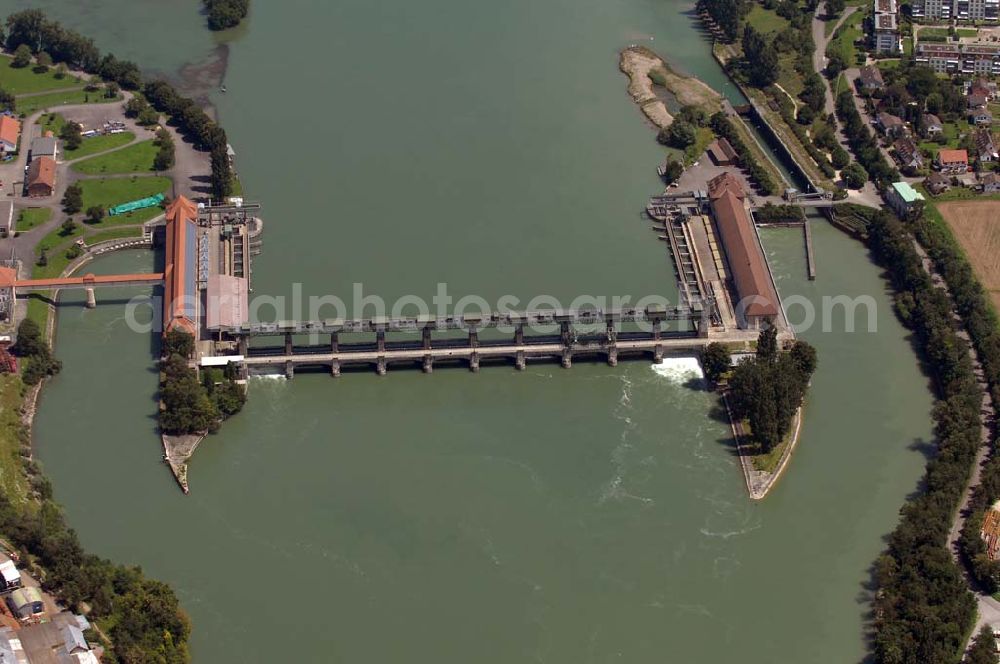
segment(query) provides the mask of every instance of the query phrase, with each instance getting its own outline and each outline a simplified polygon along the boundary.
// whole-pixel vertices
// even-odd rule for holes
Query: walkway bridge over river
[[[472,371],[478,371],[480,364],[512,362],[521,371],[531,359],[555,359],[568,369],[575,357],[602,358],[614,367],[620,355],[648,355],[658,362],[667,353],[688,353],[708,343],[709,317],[702,315],[702,309],[648,307],[644,309],[631,308],[511,312],[458,316],[313,321],[247,325],[217,330],[220,336],[235,342],[239,354],[233,358],[250,372],[282,371],[291,378],[297,368],[322,368],[337,376],[345,366],[373,366],[379,375],[385,375],[390,364],[416,365],[429,374],[438,362],[467,364]],[[374,341],[341,341],[340,334],[374,333]],[[250,345],[252,339],[282,337],[281,346]],[[409,339],[386,339],[387,333],[409,333],[420,337]],[[497,334],[480,339],[480,331],[497,329]],[[318,335],[330,339],[321,344],[313,341]],[[512,337],[493,338],[511,329]],[[312,343],[296,343],[308,334]],[[630,324],[628,330],[621,329],[623,324]]]

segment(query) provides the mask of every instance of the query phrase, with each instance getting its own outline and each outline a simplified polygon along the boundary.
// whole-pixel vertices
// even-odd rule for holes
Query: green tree
[[[777,51],[765,36],[748,23],[745,27],[742,43],[744,54],[744,62],[746,66],[750,82],[755,87],[764,88],[776,82],[780,73],[780,69]]]
[[[31,49],[25,44],[21,44],[15,49],[13,59],[10,66],[17,68],[23,68],[28,66],[31,61]]]
[[[721,343],[713,342],[703,348],[700,355],[700,360],[706,379],[712,383],[716,383],[731,369],[731,356],[727,347]]]
[[[89,206],[86,211],[86,222],[89,224],[95,224],[99,223],[104,219],[105,213],[104,208],[100,206]]]
[[[996,645],[997,641],[989,625],[984,625],[974,639],[964,661],[967,664],[997,664],[998,660],[996,650]]]
[[[682,120],[677,119],[661,132],[662,138],[658,136],[659,140],[673,147],[682,149],[694,144],[697,139],[697,135],[695,127],[689,123]]]
[[[48,265],[48,262],[46,250],[44,248],[40,250],[38,257],[36,261],[36,265],[40,267],[44,267]]]
[[[25,318],[19,324],[17,330],[17,338],[11,350],[16,354],[23,357],[37,355],[41,354],[47,350],[47,346],[42,338],[41,330],[37,322],[29,318]]]
[[[838,145],[831,151],[831,162],[835,169],[841,170],[846,167],[850,162],[850,155],[842,146]]]
[[[60,235],[64,236],[68,236],[72,234],[77,228],[77,224],[71,217],[66,218],[61,225]]]
[[[67,150],[75,150],[79,148],[83,140],[81,127],[78,123],[71,121],[64,123],[60,131],[60,138],[62,139]]]
[[[193,355],[195,346],[194,337],[190,334],[178,329],[172,329],[163,336],[162,347],[162,353],[164,357],[178,356],[183,358],[187,358]]]
[[[699,106],[693,105],[686,105],[681,108],[678,114],[677,118],[697,127],[704,127],[708,125],[709,121],[709,116],[707,112]]]
[[[67,188],[62,201],[63,210],[68,214],[76,214],[83,208],[83,194],[82,189],[79,184],[75,183]]]
[[[770,363],[776,360],[778,351],[777,340],[777,329],[773,326],[768,326],[759,333],[756,351],[756,356],[759,360]]]
[[[53,63],[51,56],[46,51],[40,51],[36,57],[36,64],[33,70],[36,73],[40,74],[48,72]]]
[[[683,175],[684,169],[683,164],[678,161],[670,158],[665,165],[663,178],[668,185],[678,180]]]
[[[16,111],[16,100],[15,96],[4,89],[0,88],[0,111]]]
[[[54,74],[55,78],[61,80],[65,78],[68,72],[68,69],[65,63],[59,63],[56,67],[55,73]]]
[[[868,175],[864,168],[856,162],[852,162],[840,172],[844,179],[846,186],[851,189],[860,189],[864,186],[868,179]]]

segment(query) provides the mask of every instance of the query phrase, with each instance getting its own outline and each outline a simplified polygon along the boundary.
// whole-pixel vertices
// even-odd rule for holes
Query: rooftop
[[[918,192],[907,182],[896,182],[891,185],[904,202],[909,203],[925,200],[922,194]]]

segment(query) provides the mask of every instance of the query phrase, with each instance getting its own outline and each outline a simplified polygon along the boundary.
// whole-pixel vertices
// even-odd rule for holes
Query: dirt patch
[[[1000,221],[1000,201],[992,200],[982,201],[961,201],[938,204],[937,208],[949,226],[970,261],[974,271],[989,294],[994,306],[1000,309]]]
[[[658,97],[654,88],[654,77],[682,106],[693,105],[701,107],[709,113],[714,113],[722,108],[722,96],[698,79],[681,75],[671,69],[656,53],[645,47],[638,46],[628,48],[622,51],[620,57],[620,69],[629,76],[628,92],[652,123],[661,128],[669,126],[673,119],[664,102]]]

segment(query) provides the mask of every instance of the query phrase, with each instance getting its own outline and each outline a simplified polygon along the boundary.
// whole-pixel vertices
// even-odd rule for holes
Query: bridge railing
[[[626,322],[656,322],[698,319],[702,313],[686,307],[664,308],[649,307],[644,309],[627,308],[617,309],[550,310],[519,312],[494,312],[483,314],[457,316],[351,319],[330,319],[319,321],[285,321],[221,327],[217,330],[235,336],[263,336],[285,334],[333,333],[404,331],[415,332],[425,330],[473,330],[502,327],[533,326],[555,326],[563,323],[576,324],[597,324],[603,322],[610,324]]]

